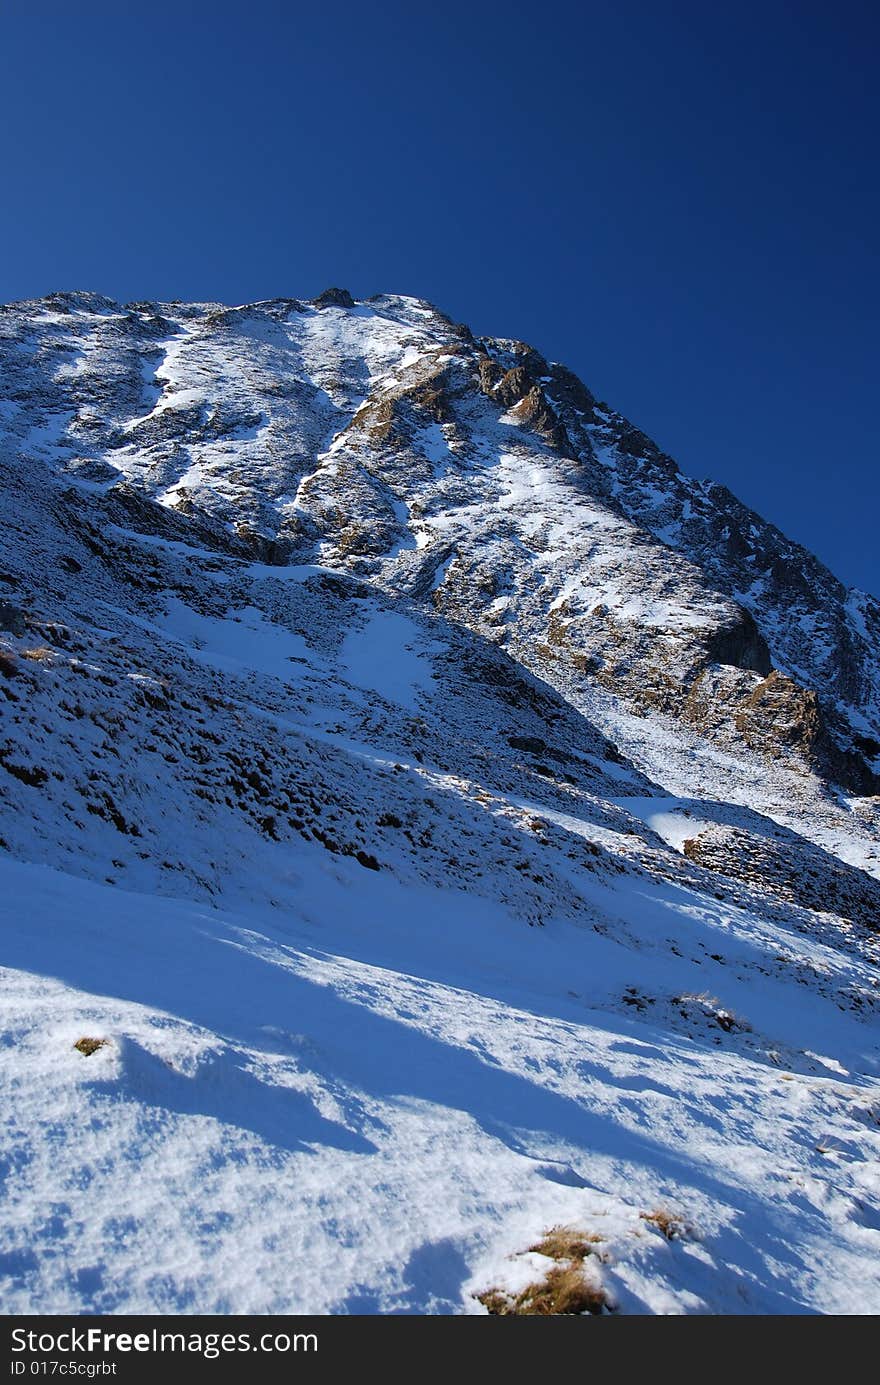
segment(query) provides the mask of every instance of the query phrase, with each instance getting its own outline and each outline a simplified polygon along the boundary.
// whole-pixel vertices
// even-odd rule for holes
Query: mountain
[[[4,530],[0,571],[0,891],[5,984],[2,1065],[9,1180],[0,1243],[8,1312],[877,1312],[880,1234],[877,935],[880,916],[880,609],[714,483],[696,481],[570,373],[523,343],[476,336],[423,301],[385,294],[361,303],[335,288],[311,302],[120,304],[92,293],[61,293],[0,309],[0,457]]]

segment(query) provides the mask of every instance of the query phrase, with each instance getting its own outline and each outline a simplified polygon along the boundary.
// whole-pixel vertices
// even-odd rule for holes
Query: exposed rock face
[[[706,651],[710,661],[756,672],[766,677],[772,673],[772,663],[770,653],[766,643],[750,613],[740,607],[739,619],[729,625],[723,625],[713,632],[706,643]]]
[[[880,608],[874,598],[846,590],[819,562],[739,503],[723,486],[688,479],[650,439],[593,396],[575,376],[522,342],[479,338],[418,300],[380,295],[359,306],[344,289],[330,288],[311,303],[283,298],[235,309],[214,305],[116,303],[93,293],[58,294],[0,312],[0,358],[8,401],[0,443],[18,464],[42,466],[79,493],[82,524],[114,523],[272,565],[317,559],[368,578],[390,593],[404,594],[498,644],[581,706],[626,706],[640,715],[663,715],[722,748],[749,747],[768,757],[781,756],[862,795],[877,793],[876,757],[880,746]]]

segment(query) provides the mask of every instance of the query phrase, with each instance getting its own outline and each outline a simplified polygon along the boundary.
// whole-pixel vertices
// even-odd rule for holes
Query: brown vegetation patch
[[[608,1307],[604,1290],[587,1282],[579,1266],[560,1267],[554,1266],[543,1281],[533,1283],[512,1299],[496,1288],[477,1297],[491,1315],[563,1315],[600,1314]]]
[[[640,1218],[656,1228],[669,1241],[685,1239],[689,1231],[687,1224],[682,1218],[662,1208],[659,1208],[647,1213],[640,1213]]]
[[[495,1287],[476,1296],[491,1315],[598,1315],[610,1310],[606,1292],[600,1284],[591,1281],[584,1273],[584,1262],[602,1238],[570,1227],[556,1226],[547,1231],[542,1238],[528,1249],[555,1262],[543,1278],[528,1285],[516,1295]]]
[[[595,1233],[585,1233],[570,1227],[557,1226],[550,1229],[539,1242],[531,1246],[530,1250],[557,1261],[572,1261],[580,1263],[593,1252],[595,1245],[601,1243],[603,1238]]]

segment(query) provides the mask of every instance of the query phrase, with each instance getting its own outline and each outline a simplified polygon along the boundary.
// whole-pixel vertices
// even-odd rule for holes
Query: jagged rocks
[[[777,670],[772,670],[746,699],[743,709],[736,718],[736,725],[750,743],[760,748],[767,738],[774,745],[796,745],[808,751],[812,750],[819,740],[823,729],[818,697],[814,691],[799,687],[793,680]]]
[[[562,452],[571,450],[567,433],[548,401],[540,385],[533,385],[521,400],[513,406],[512,412],[519,422],[533,429],[555,448]]]
[[[477,362],[480,387],[495,402],[512,412],[519,423],[533,430],[559,452],[572,451],[566,430],[544,392],[540,380],[549,378],[547,362],[528,348],[522,348],[522,359],[505,371],[497,360],[481,354]]]
[[[315,307],[322,308],[333,306],[348,309],[355,308],[355,302],[348,290],[336,287],[331,287],[324,291],[312,300]]]
[[[872,771],[857,748],[847,748],[838,741],[846,732],[841,725],[832,726],[819,698],[813,690],[804,688],[778,670],[773,670],[745,699],[734,722],[749,746],[771,756],[780,749],[796,749],[815,771],[857,794],[875,795],[880,791],[880,777]]]

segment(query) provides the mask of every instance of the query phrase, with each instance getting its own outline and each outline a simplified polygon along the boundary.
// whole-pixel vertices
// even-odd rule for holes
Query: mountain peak
[[[348,290],[336,287],[332,287],[324,291],[312,300],[315,307],[328,307],[332,306],[350,309],[355,307],[355,301]]]

